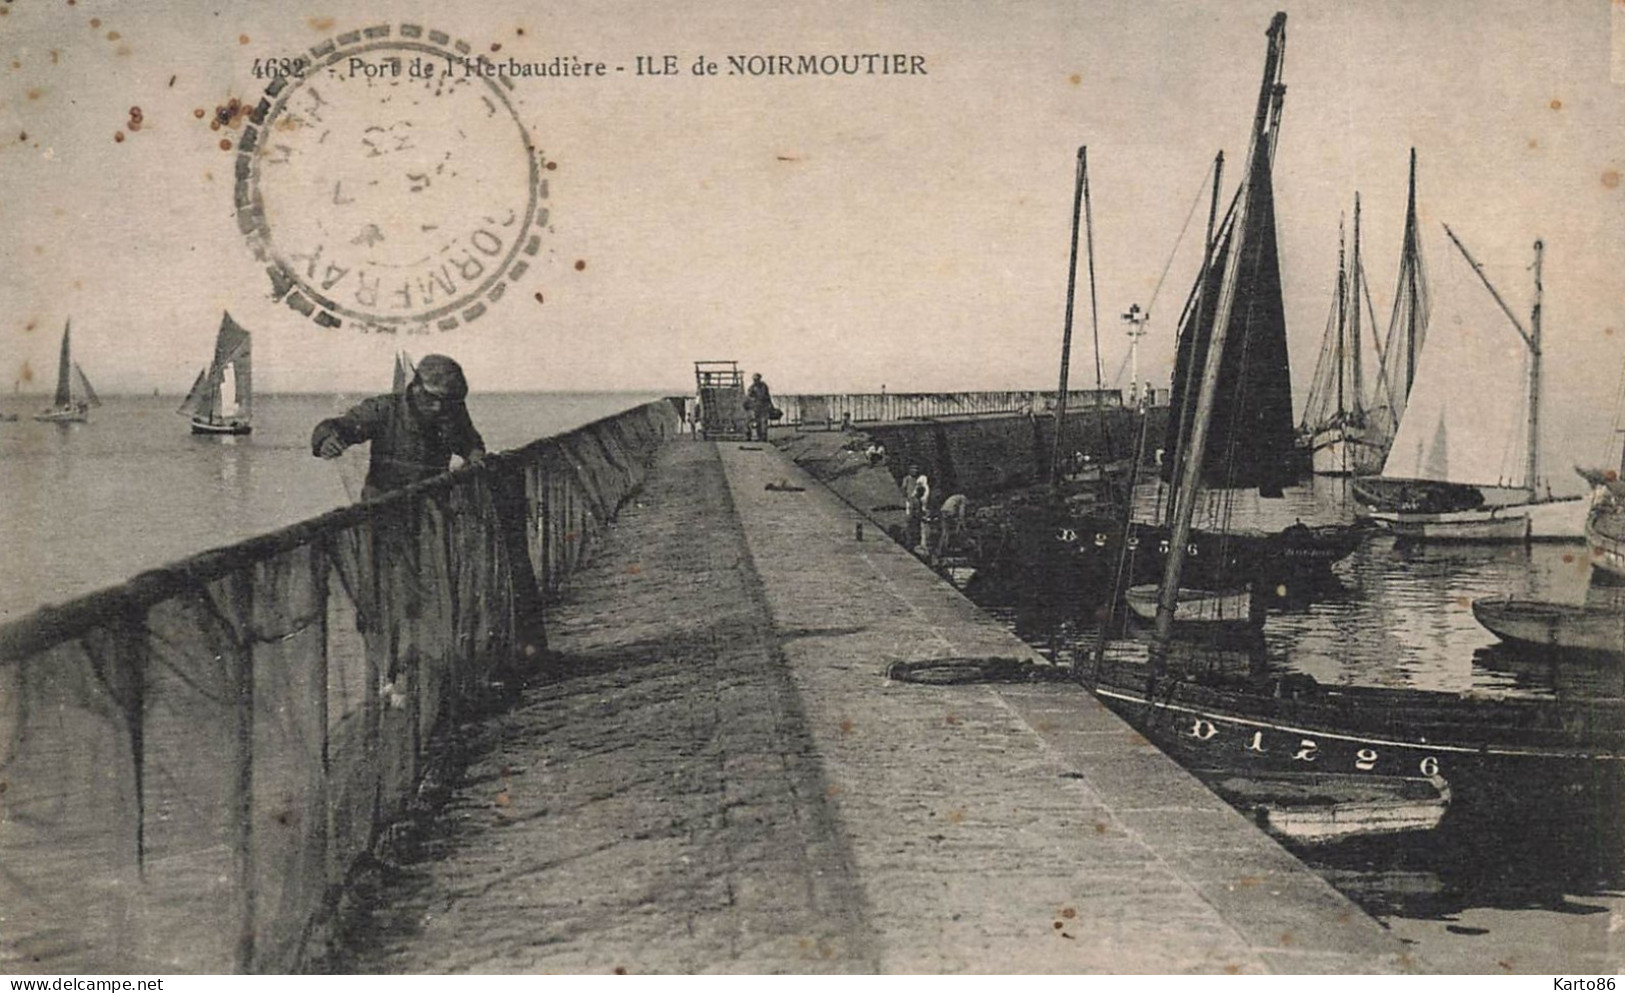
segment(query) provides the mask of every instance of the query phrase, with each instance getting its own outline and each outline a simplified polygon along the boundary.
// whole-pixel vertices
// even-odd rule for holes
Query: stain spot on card
[[[577,260],[574,264],[575,271],[584,271],[586,267],[586,260]]]
[[[116,42],[120,40],[122,36],[117,30],[111,30],[105,36],[107,41],[112,42]]]
[[[222,151],[230,151],[232,147],[232,143],[230,139],[222,138],[219,142],[219,146]]]
[[[539,291],[534,294],[535,301],[540,304],[545,302],[544,297],[542,292]]]
[[[335,25],[335,18],[328,16],[313,16],[307,18],[307,25],[312,29],[318,31],[328,31]]]
[[[125,139],[125,135],[123,131],[116,131],[114,135],[114,141],[117,143],[122,143]]]
[[[28,100],[36,101],[42,97],[46,91],[44,89],[35,87],[37,88],[30,88],[26,94]]]
[[[30,364],[26,360],[21,368],[19,377],[23,383],[30,383],[35,379],[34,374]]]
[[[1081,85],[1081,74],[1072,74],[1069,78],[1070,83],[1075,86]]]
[[[238,38],[238,43],[245,46],[250,43],[250,37],[245,34],[240,34]]]
[[[1615,169],[1608,169],[1603,172],[1601,176],[1601,182],[1604,187],[1608,189],[1616,189],[1620,184],[1621,175],[1619,171]]]

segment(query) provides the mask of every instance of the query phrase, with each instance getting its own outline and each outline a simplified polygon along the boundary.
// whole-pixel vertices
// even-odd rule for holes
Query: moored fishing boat
[[[1369,838],[1432,830],[1440,825],[1451,803],[1451,789],[1442,776],[1366,776],[1358,774],[1308,772],[1265,775],[1197,774],[1217,794],[1237,808],[1252,814],[1259,825],[1272,834],[1303,845],[1329,844],[1352,838]]]
[[[1472,612],[1481,625],[1505,641],[1555,651],[1609,655],[1625,659],[1625,612],[1617,608],[1505,597],[1485,597],[1472,601]]]

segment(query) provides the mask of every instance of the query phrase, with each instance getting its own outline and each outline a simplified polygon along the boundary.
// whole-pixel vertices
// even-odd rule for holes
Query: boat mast
[[[1537,240],[1534,244],[1534,298],[1532,308],[1529,341],[1530,354],[1529,410],[1526,479],[1532,496],[1536,495],[1539,477],[1539,419],[1542,355],[1541,326],[1543,241]]]
[[[1347,240],[1342,217],[1340,217],[1339,260],[1337,286],[1337,335],[1333,369],[1336,369],[1337,397],[1336,415],[1329,421],[1330,425],[1340,425],[1346,420],[1345,381],[1347,370],[1346,352],[1347,346],[1347,316],[1349,295],[1347,278],[1346,257]]]
[[[1351,311],[1349,318],[1349,334],[1348,339],[1352,377],[1353,410],[1357,423],[1363,423],[1363,381],[1361,357],[1361,341],[1360,330],[1362,273],[1360,255],[1360,196],[1356,191],[1354,203],[1353,243],[1349,280]]]
[[[1079,231],[1082,218],[1082,209],[1087,183],[1087,169],[1086,146],[1080,146],[1077,155],[1077,169],[1075,182],[1074,207],[1063,337],[1057,400],[1055,411],[1053,446],[1049,477],[1052,484],[1058,484],[1062,478],[1064,430],[1068,391],[1068,380],[1078,255]]]
[[[1174,496],[1175,509],[1169,549],[1156,617],[1153,662],[1158,669],[1164,661],[1172,630],[1184,558],[1205,454],[1209,423],[1219,380],[1232,309],[1241,270],[1240,259],[1245,248],[1248,198],[1241,196],[1232,222],[1238,243],[1230,244],[1237,263],[1227,265],[1216,309],[1187,450],[1181,452],[1180,472]],[[1286,13],[1277,11],[1268,30],[1268,51],[1255,119],[1248,181],[1258,172],[1257,156],[1273,160],[1273,135],[1286,88],[1280,77],[1284,48]],[[1208,280],[1209,272],[1204,269],[1203,279]]]
[[[1418,296],[1416,190],[1416,151],[1414,147],[1410,151],[1409,188],[1402,264],[1404,268],[1408,294],[1411,304],[1407,317],[1406,348],[1405,395],[1407,402],[1414,381],[1417,355],[1417,309],[1416,304]]]

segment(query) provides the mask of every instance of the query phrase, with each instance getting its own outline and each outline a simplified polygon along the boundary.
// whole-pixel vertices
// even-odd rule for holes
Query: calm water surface
[[[0,423],[0,619],[12,620],[42,605],[70,599],[191,554],[270,531],[352,502],[366,474],[364,446],[331,463],[310,455],[309,436],[316,422],[345,410],[364,395],[275,395],[256,398],[254,434],[241,437],[193,436],[185,419],[174,414],[179,397],[107,397],[85,425],[35,423],[28,417],[46,401],[26,397],[3,408],[21,415],[20,421]],[[516,447],[540,437],[559,433],[655,398],[651,395],[619,393],[539,394],[473,394],[467,404],[491,451]]]

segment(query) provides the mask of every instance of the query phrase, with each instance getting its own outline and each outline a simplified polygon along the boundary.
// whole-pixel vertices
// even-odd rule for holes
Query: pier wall
[[[781,423],[806,427],[837,427],[848,414],[854,424],[975,415],[1006,414],[1052,411],[1057,403],[1058,391],[965,391],[922,393],[789,394],[776,396],[774,402],[785,414]],[[1122,407],[1122,393],[1117,390],[1068,390],[1068,407],[1075,409],[1094,406]]]
[[[0,971],[207,973],[289,971],[299,963],[350,869],[371,849],[417,785],[431,729],[472,706],[503,668],[544,648],[539,604],[590,557],[594,539],[641,483],[653,454],[679,427],[673,403],[658,401],[390,495],[183,561],[0,628]]]
[[[1043,480],[1053,453],[1055,426],[1054,415],[1004,415],[952,420],[865,425],[863,433],[885,446],[888,466],[899,476],[915,465],[931,477],[934,486],[945,487],[944,493],[959,492],[975,497]],[[1066,418],[1065,448],[1094,460],[1114,460],[1133,456],[1139,441],[1142,419],[1147,419],[1146,461],[1154,461],[1165,430],[1168,407],[1151,407],[1142,412],[1110,404],[1102,407],[1069,408]]]

